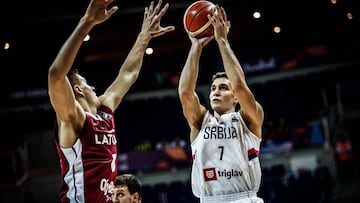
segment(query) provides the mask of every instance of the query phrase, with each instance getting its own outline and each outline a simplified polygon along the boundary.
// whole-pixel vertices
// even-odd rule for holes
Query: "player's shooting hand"
[[[226,13],[224,8],[217,5],[216,8],[216,10],[211,17],[209,14],[208,18],[214,28],[214,35],[216,40],[225,39],[226,39],[229,32],[231,26],[230,21],[228,21]]]

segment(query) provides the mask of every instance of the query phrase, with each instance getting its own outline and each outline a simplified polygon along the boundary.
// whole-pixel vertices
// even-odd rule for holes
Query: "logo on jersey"
[[[105,112],[101,111],[99,113],[104,119],[109,120],[112,118],[112,115],[109,114]]]
[[[113,181],[109,181],[108,179],[103,178],[102,180],[101,178],[100,185],[100,189],[103,193],[106,198],[106,201],[110,201],[112,200],[113,190],[115,186],[114,187],[114,183]]]
[[[214,168],[205,168],[204,170],[203,168],[203,173],[205,181],[210,181],[217,180],[217,178],[216,169]]]
[[[232,118],[232,122],[238,122],[239,121],[237,117],[234,115],[233,114],[231,120]]]
[[[219,178],[220,177],[226,177],[227,179],[231,179],[233,177],[237,177],[242,176],[243,172],[244,171],[234,169],[228,170],[224,169],[223,171],[218,171]]]
[[[249,161],[259,156],[259,151],[254,148],[250,148],[252,149],[248,150],[248,157]]]

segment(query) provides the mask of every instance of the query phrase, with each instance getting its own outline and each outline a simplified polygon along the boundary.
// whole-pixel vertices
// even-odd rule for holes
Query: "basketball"
[[[209,21],[207,16],[208,14],[212,14],[215,10],[216,6],[215,4],[209,1],[204,0],[200,0],[193,3],[185,10],[183,21],[185,30],[188,32],[191,37],[200,38],[207,37],[213,35],[213,27]]]

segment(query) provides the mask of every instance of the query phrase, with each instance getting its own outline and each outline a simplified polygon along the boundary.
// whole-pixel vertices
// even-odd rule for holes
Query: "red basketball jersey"
[[[60,191],[60,198],[62,203],[75,202],[88,203],[92,202],[97,203],[102,203],[111,202],[112,193],[117,173],[117,152],[114,119],[114,114],[110,109],[104,106],[100,106],[96,115],[86,113],[86,120],[82,131],[72,148],[62,148],[59,146],[57,129],[55,130],[57,151],[60,159],[60,164],[62,179],[63,182]]]

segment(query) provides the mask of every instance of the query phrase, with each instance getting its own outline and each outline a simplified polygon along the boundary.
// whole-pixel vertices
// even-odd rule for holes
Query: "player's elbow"
[[[64,75],[65,76],[67,75],[62,72],[64,71],[62,71],[58,68],[55,66],[53,65],[49,68],[48,73],[48,80],[51,81],[58,81],[64,79]]]
[[[184,88],[179,86],[178,90],[178,94],[181,100],[188,98],[191,98],[189,97],[193,96],[193,92],[188,90],[189,89]]]
[[[250,91],[249,90],[248,86],[244,80],[238,80],[234,82],[233,81],[234,87],[235,92]]]
[[[131,84],[136,83],[134,82],[138,79],[139,75],[139,72],[141,71],[133,70],[132,71],[128,71],[126,75],[125,76],[126,79],[124,80],[129,81],[127,82]]]

